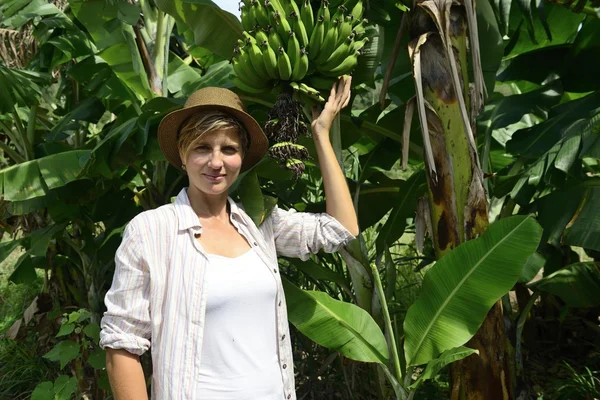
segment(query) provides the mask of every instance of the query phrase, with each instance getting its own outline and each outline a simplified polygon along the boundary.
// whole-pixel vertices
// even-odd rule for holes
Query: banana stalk
[[[487,200],[483,186],[483,176],[474,140],[475,118],[482,107],[485,94],[482,75],[476,22],[472,0],[461,0],[457,3],[450,0],[419,0],[410,15],[409,33],[410,37],[409,50],[416,90],[414,104],[419,116],[423,138],[429,194],[429,209],[434,246],[438,259],[463,242],[480,236],[488,226]],[[501,306],[499,302],[491,310],[479,331],[466,346],[479,349],[480,356],[471,356],[452,365],[452,400],[487,399],[513,399],[506,338]],[[468,39],[475,80],[473,91],[468,80],[468,68],[467,41]],[[414,107],[407,107],[407,114]]]

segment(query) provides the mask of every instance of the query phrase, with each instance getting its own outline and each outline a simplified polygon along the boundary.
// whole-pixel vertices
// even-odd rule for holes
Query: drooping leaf
[[[75,324],[71,323],[65,323],[61,325],[61,326],[58,333],[57,332],[56,337],[58,337],[65,336],[70,334],[74,331],[75,327]]]
[[[86,325],[84,329],[83,330],[84,334],[90,338],[97,344],[98,344],[100,335],[100,328],[98,324],[96,323],[91,323],[87,325]]]
[[[45,195],[48,190],[60,187],[79,178],[79,175],[83,168],[81,162],[82,158],[88,154],[90,150],[72,150],[44,157],[34,160],[12,166],[0,171],[0,180],[3,180],[4,195],[4,198],[9,201],[21,201]]]
[[[440,259],[425,275],[421,293],[417,300],[408,310],[404,324],[404,329],[406,337],[404,346],[407,365],[418,365],[426,363],[445,351],[464,344],[474,335],[493,304],[515,284],[524,265],[537,248],[541,235],[541,228],[532,217],[516,216],[495,221],[481,237],[462,244]]]
[[[44,381],[37,385],[34,390],[31,396],[31,400],[54,400],[54,386],[52,382],[48,381]]]
[[[522,283],[526,283],[532,280],[538,273],[545,264],[547,260],[539,253],[535,251],[529,258],[524,266],[520,276],[518,282]]]
[[[252,219],[258,227],[264,220],[265,216],[265,205],[262,193],[256,172],[250,170],[241,181],[238,189],[241,201],[245,211]]]
[[[345,357],[358,361],[368,362],[387,363],[389,355],[388,348],[384,335],[376,323],[366,311],[352,304],[333,299],[323,292],[309,291],[302,290],[285,279],[283,281],[288,309],[289,321],[301,332],[315,342],[330,349],[341,352]]]
[[[78,343],[70,340],[65,340],[60,342],[56,345],[47,353],[43,357],[48,359],[51,361],[59,361],[61,370],[71,361],[78,357],[80,353],[80,347]]]
[[[573,219],[569,223],[565,231],[564,238],[564,242],[567,244],[600,251],[600,187],[594,186],[588,188],[585,192]]]
[[[406,219],[415,212],[418,197],[426,190],[425,179],[425,172],[422,170],[416,172],[408,179],[401,186],[393,208],[389,217],[376,238],[377,253],[381,255],[386,245],[392,245],[397,239],[401,237],[406,226]]]
[[[462,347],[453,348],[444,352],[437,358],[430,360],[422,373],[414,383],[409,386],[410,389],[415,390],[425,381],[434,377],[439,373],[439,371],[447,365],[465,358],[473,354],[479,354],[478,350],[460,346]]]
[[[579,307],[583,308],[600,306],[600,264],[591,262],[582,262],[566,266],[551,274],[528,286],[551,293],[559,297],[571,307]]]
[[[54,387],[54,400],[71,400],[73,395],[77,388],[77,379],[74,377],[70,377],[66,375],[61,375],[55,380]]]
[[[346,280],[344,276],[324,266],[318,264],[311,259],[304,261],[297,259],[293,259],[289,262],[304,273],[310,276],[315,279],[334,282],[340,285],[346,285]]]
[[[132,27],[118,18],[120,11],[123,7],[115,7],[102,0],[71,0],[70,2],[73,12],[77,18],[86,28],[92,37],[95,45],[99,51],[98,55],[110,66],[118,77],[134,92],[143,99],[149,99],[154,96],[150,88],[147,74],[144,68],[140,53],[136,43],[136,36]]]
[[[88,362],[90,366],[95,369],[101,369],[99,370],[106,368],[106,355],[105,351],[100,348],[96,348],[89,356],[88,358]]]
[[[157,0],[156,3],[159,9],[174,17],[177,21],[186,25],[194,34],[195,43],[210,50],[214,53],[226,59],[231,58],[236,41],[242,36],[242,30],[240,22],[237,18],[228,12],[223,10],[210,0]]]

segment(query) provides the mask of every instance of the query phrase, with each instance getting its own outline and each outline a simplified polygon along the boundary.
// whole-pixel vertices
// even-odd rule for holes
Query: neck
[[[228,206],[228,191],[217,195],[209,195],[198,190],[190,186],[187,190],[187,194],[192,207],[198,217],[205,218],[215,217],[228,219],[227,204]]]

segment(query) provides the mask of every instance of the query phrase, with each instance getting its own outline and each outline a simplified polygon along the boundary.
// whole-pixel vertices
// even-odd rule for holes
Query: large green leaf
[[[582,98],[558,105],[552,108],[549,119],[533,127],[521,130],[515,133],[507,144],[507,150],[512,153],[520,154],[536,158],[548,151],[558,142],[565,137],[565,133],[572,127],[579,123],[583,119],[588,120],[592,118],[600,112],[600,92],[595,92]]]
[[[509,58],[529,51],[546,47],[560,45],[569,42],[574,37],[581,22],[585,17],[582,13],[578,14],[571,11],[560,5],[555,5],[545,1],[544,7],[547,17],[547,23],[551,30],[552,37],[548,38],[545,26],[540,19],[533,20],[533,33],[536,39],[535,42],[529,35],[525,24],[520,24],[521,19],[521,15],[514,15],[514,25],[512,20],[511,23],[514,27],[509,34],[511,40],[507,47],[510,51]]]
[[[93,38],[95,45],[99,51],[98,55],[110,66],[118,77],[132,90],[143,99],[149,99],[154,96],[149,86],[148,77],[144,68],[136,42],[135,34],[132,26],[119,19],[119,7],[110,4],[102,0],[71,0],[70,2],[73,12],[77,18],[85,27]],[[118,0],[118,4],[124,0]]]
[[[337,300],[322,292],[302,290],[284,278],[283,281],[288,309],[289,321],[301,332],[315,342],[330,349],[338,351],[346,357],[357,361],[368,362],[387,363],[389,355],[387,343],[381,330],[371,316],[364,310],[355,305]]]
[[[542,232],[541,228],[532,217],[515,216],[494,222],[481,237],[462,244],[442,258],[426,273],[419,298],[409,309],[404,322],[405,340],[404,348],[408,365],[420,365],[428,362],[446,350],[463,345],[475,334],[493,304],[515,284],[524,265],[537,248]]]
[[[528,286],[551,293],[559,297],[570,306],[575,307],[593,307],[600,306],[600,263],[586,262],[583,262],[569,265],[535,282]]]
[[[231,58],[236,41],[242,37],[242,29],[239,21],[235,16],[228,12],[223,10],[210,0],[157,0],[156,3],[159,9],[174,17],[177,21],[185,24],[194,34],[195,43],[210,50],[214,53],[226,59]]]
[[[0,171],[0,182],[2,182],[3,192],[5,200],[12,201],[20,201],[46,195],[47,190],[53,189],[63,186],[72,181],[79,179],[79,175],[82,170],[82,165],[81,161],[83,157],[89,154],[90,150],[74,150],[55,154],[38,159],[15,165]]]

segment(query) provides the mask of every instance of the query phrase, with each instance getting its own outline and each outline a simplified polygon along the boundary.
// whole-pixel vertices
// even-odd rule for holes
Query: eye
[[[236,147],[230,146],[226,146],[224,147],[223,148],[223,152],[227,154],[233,154],[237,153],[238,149]]]
[[[195,149],[198,151],[206,151],[210,150],[210,147],[208,145],[204,144],[198,144]]]

